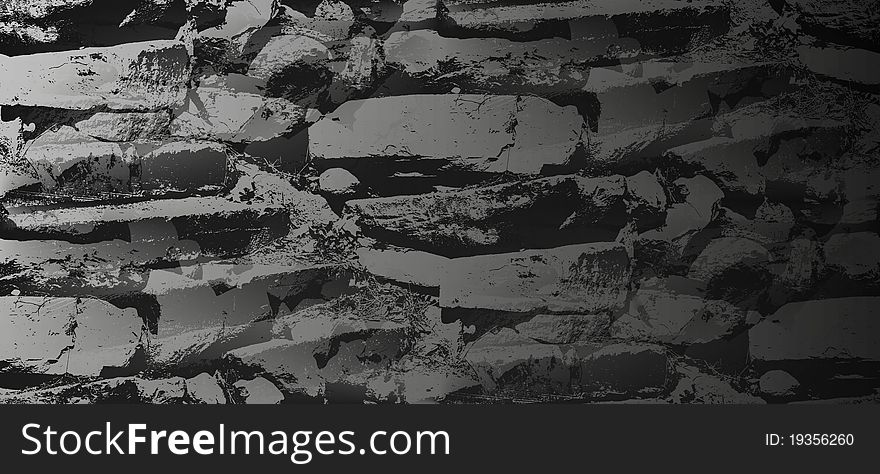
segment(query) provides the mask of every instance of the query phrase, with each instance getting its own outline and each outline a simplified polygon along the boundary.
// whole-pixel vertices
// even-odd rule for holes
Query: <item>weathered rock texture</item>
[[[756,403],[875,401],[880,382],[880,330],[875,315],[880,295],[880,133],[880,11],[873,0],[566,0],[7,0],[0,4],[0,403],[434,403],[545,402]]]

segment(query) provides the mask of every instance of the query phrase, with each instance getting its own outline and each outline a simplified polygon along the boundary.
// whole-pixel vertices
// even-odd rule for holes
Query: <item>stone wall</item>
[[[878,231],[880,132],[880,12],[873,1],[723,0],[5,0],[0,14],[0,401],[54,403],[224,403],[341,402],[466,403],[639,401],[659,403],[876,402],[880,385],[880,237]]]

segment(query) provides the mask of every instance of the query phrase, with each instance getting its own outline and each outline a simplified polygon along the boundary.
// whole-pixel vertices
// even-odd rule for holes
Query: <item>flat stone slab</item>
[[[631,177],[615,176],[592,178],[574,175],[558,176],[488,186],[415,195],[348,201],[348,207],[357,216],[364,232],[386,241],[450,256],[458,256],[539,246],[551,246],[556,242],[565,243],[614,239],[622,227],[631,221],[648,228],[656,224],[666,210],[667,200],[663,186],[652,173],[643,172]]]
[[[117,46],[88,48],[68,52],[46,53],[12,57],[0,57],[0,75],[5,79],[0,93],[0,105],[37,106],[81,110],[103,107],[128,110],[152,110],[174,106],[182,101],[186,93],[186,84],[189,75],[190,59],[184,43],[178,41],[164,40],[158,41],[126,44]]]
[[[105,368],[121,367],[127,364],[135,352],[144,324],[133,309],[123,310],[99,300],[84,298],[61,298],[0,296],[0,366],[0,378],[5,374],[37,374],[50,375],[99,376]]]
[[[576,245],[544,250],[529,250],[513,253],[462,258],[449,260],[441,281],[440,303],[443,308],[473,308],[522,313],[534,312],[591,314],[621,308],[626,298],[630,273],[628,256],[624,245],[616,243],[597,243]]]
[[[200,242],[203,250],[210,250],[212,241],[222,247],[216,238],[235,234],[240,237],[266,232],[270,235],[285,235],[289,230],[289,212],[281,207],[253,205],[235,202],[219,197],[191,197],[191,198],[144,201],[125,204],[98,205],[89,207],[40,208],[18,207],[9,208],[9,219],[15,227],[7,231],[10,237],[28,240],[58,239],[74,243],[93,243],[118,238],[133,239],[148,238],[157,234],[164,235],[171,232],[180,240],[194,240]]]
[[[880,297],[850,297],[789,303],[749,330],[749,353],[752,359],[763,362],[814,360],[832,360],[880,362],[880,321],[875,314]]]
[[[488,173],[538,174],[549,168],[567,166],[584,138],[584,122],[574,107],[560,107],[546,100],[534,97],[467,95],[411,95],[348,101],[309,128],[309,155],[318,162],[365,159],[434,161],[455,169]]]

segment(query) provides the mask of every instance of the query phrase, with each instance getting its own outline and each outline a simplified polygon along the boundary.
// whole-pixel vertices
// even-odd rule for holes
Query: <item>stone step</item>
[[[531,175],[550,173],[575,166],[574,159],[583,145],[585,123],[573,107],[561,108],[541,98],[518,96],[453,95],[411,95],[350,101],[324,117],[309,128],[309,154],[319,167],[344,167],[358,176],[358,170],[372,170],[376,173],[417,172],[430,174],[440,171],[453,174],[490,174],[509,173]]]
[[[86,110],[96,108],[151,111],[176,105],[183,101],[189,76],[190,60],[186,47],[182,42],[170,40],[126,44],[101,48],[85,48],[71,51],[10,57],[0,56],[0,73],[5,79],[0,94],[0,105],[14,105],[48,107],[63,109]]]
[[[569,36],[575,39],[607,36],[632,38],[651,48],[662,48],[676,42],[683,43],[699,37],[708,37],[726,32],[730,25],[729,8],[721,1],[658,0],[645,1],[633,0],[540,0],[521,0],[514,2],[495,0],[477,2],[468,0],[445,0],[449,24],[442,30],[445,36],[494,36],[526,41],[553,36]]]
[[[588,241],[613,240],[624,226],[634,221],[639,228],[645,229],[660,225],[666,208],[666,195],[663,187],[654,175],[644,172],[632,177],[616,176],[593,178],[569,175],[513,182],[491,186],[437,192],[418,195],[348,201],[348,209],[355,214],[364,233],[386,243],[415,248],[447,256],[459,256]]]

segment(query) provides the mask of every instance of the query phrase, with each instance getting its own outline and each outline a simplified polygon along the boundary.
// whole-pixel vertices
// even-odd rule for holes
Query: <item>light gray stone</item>
[[[492,173],[538,174],[548,168],[569,165],[572,157],[581,145],[585,134],[585,123],[574,107],[559,107],[548,101],[534,97],[463,95],[412,95],[348,101],[309,128],[309,155],[318,162],[355,159],[412,160],[430,160],[468,171]]]
[[[0,56],[0,76],[5,77],[0,96],[0,105],[16,105],[49,107],[80,110],[104,107],[115,109],[148,111],[177,105],[183,100],[189,75],[190,59],[185,45],[180,41],[164,40],[98,48],[86,48],[74,51],[8,57]]]
[[[264,378],[258,377],[250,381],[240,380],[233,384],[239,390],[240,396],[244,399],[246,404],[279,404],[284,400],[284,396],[276,386]]]
[[[83,298],[15,297],[0,297],[0,336],[2,352],[0,359],[4,368],[0,371],[9,374],[25,374],[68,375],[94,377],[99,376],[105,368],[117,368],[125,366],[133,356],[138,345],[143,324],[133,309],[121,310],[103,301]]]
[[[449,260],[441,280],[440,305],[445,308],[476,308],[502,311],[593,314],[621,307],[626,300],[630,272],[628,255],[623,245],[614,243],[597,243],[576,245],[544,250],[531,250],[514,253],[461,258]]]

